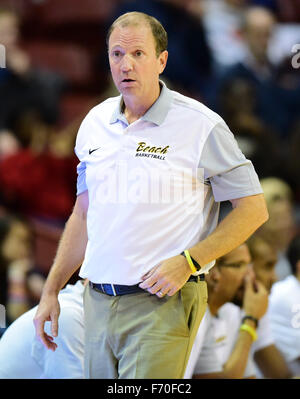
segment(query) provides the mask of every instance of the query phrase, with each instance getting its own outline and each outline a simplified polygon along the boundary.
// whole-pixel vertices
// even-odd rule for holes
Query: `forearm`
[[[224,378],[235,378],[233,379],[243,378],[247,364],[250,352],[251,347],[253,340],[250,334],[246,331],[239,331],[239,335],[233,350],[229,358],[225,364],[223,370]],[[247,320],[247,324],[248,324],[254,327],[254,323],[250,321],[249,324]]]
[[[57,294],[73,274],[79,267],[83,261],[87,243],[87,237],[86,218],[84,214],[80,212],[75,208],[67,223],[58,246],[57,253],[43,290],[43,295],[54,293]]]
[[[239,199],[232,211],[222,220],[213,233],[193,247],[189,249],[191,255],[200,265],[204,265],[228,253],[246,241],[254,232],[261,225],[267,220],[268,214],[263,196],[259,195],[255,196],[249,197]]]
[[[268,346],[259,350],[259,351],[255,352],[254,359],[260,370],[263,374],[265,378],[284,379],[293,377],[284,358],[280,352],[274,344]]]

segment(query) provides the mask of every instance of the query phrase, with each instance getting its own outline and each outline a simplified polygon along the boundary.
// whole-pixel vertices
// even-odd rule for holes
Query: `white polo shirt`
[[[300,282],[293,274],[284,279],[273,284],[269,301],[268,313],[270,320],[272,333],[274,337],[276,345],[282,353],[294,373],[300,373]],[[297,371],[294,370],[294,360],[298,364]]]
[[[57,348],[54,352],[45,348],[45,346],[36,338],[33,320],[37,310],[37,306],[23,314],[10,325],[0,339],[0,379],[83,379],[84,347],[84,326],[83,297],[84,287],[81,280],[74,285],[68,285],[59,293],[58,298],[61,310],[59,318],[59,328],[58,337],[53,341],[57,343]],[[50,322],[45,322],[45,329],[46,333],[51,335],[51,329]]]
[[[237,340],[241,323],[241,311],[239,307],[230,303],[227,303],[219,309],[217,316],[211,317],[209,326],[199,355],[194,370],[194,374],[205,374],[214,373],[222,371],[224,366],[230,357]],[[252,351],[250,351],[243,377],[248,378],[256,375]]]
[[[219,206],[216,202],[262,193],[258,178],[250,161],[246,159],[239,149],[233,135],[221,117],[197,101],[170,90],[161,82],[161,92],[159,98],[139,120],[129,125],[122,111],[122,96],[110,98],[93,108],[82,122],[76,141],[75,151],[80,161],[78,168],[78,195],[88,189],[89,207],[87,217],[88,242],[84,261],[79,275],[95,283],[109,283],[131,285],[139,283],[142,276],[161,261],[180,254],[183,250],[193,246],[213,231],[217,225]],[[203,266],[201,272],[207,272],[214,264],[213,260],[210,264]]]

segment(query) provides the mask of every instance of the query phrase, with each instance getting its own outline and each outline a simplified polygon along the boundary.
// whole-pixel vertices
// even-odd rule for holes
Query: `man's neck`
[[[213,316],[216,316],[218,312],[218,310],[226,303],[221,301],[218,298],[211,295],[210,299],[208,301],[208,305],[210,312]]]
[[[267,56],[255,56],[248,48],[247,54],[244,59],[244,64],[246,64],[248,68],[252,70],[255,74],[261,78],[266,78],[270,77],[271,71],[271,66]]]
[[[139,98],[132,96],[123,96],[124,104],[124,114],[126,118],[129,123],[130,124],[137,120],[145,114],[157,100],[160,94],[160,89],[161,91],[160,85],[158,85],[157,90],[154,91],[153,94],[145,99]]]

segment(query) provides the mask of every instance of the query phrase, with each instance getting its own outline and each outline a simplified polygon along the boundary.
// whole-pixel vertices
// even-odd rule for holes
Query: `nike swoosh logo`
[[[91,150],[90,148],[89,152],[89,155],[93,153],[93,152],[98,150],[99,149],[101,148],[99,147],[98,148]]]

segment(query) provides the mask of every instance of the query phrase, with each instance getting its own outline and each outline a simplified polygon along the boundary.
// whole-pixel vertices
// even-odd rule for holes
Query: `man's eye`
[[[120,56],[120,52],[118,51],[114,51],[113,54],[114,57],[119,57]]]
[[[136,51],[136,56],[139,57],[143,54],[142,53],[141,51]]]

